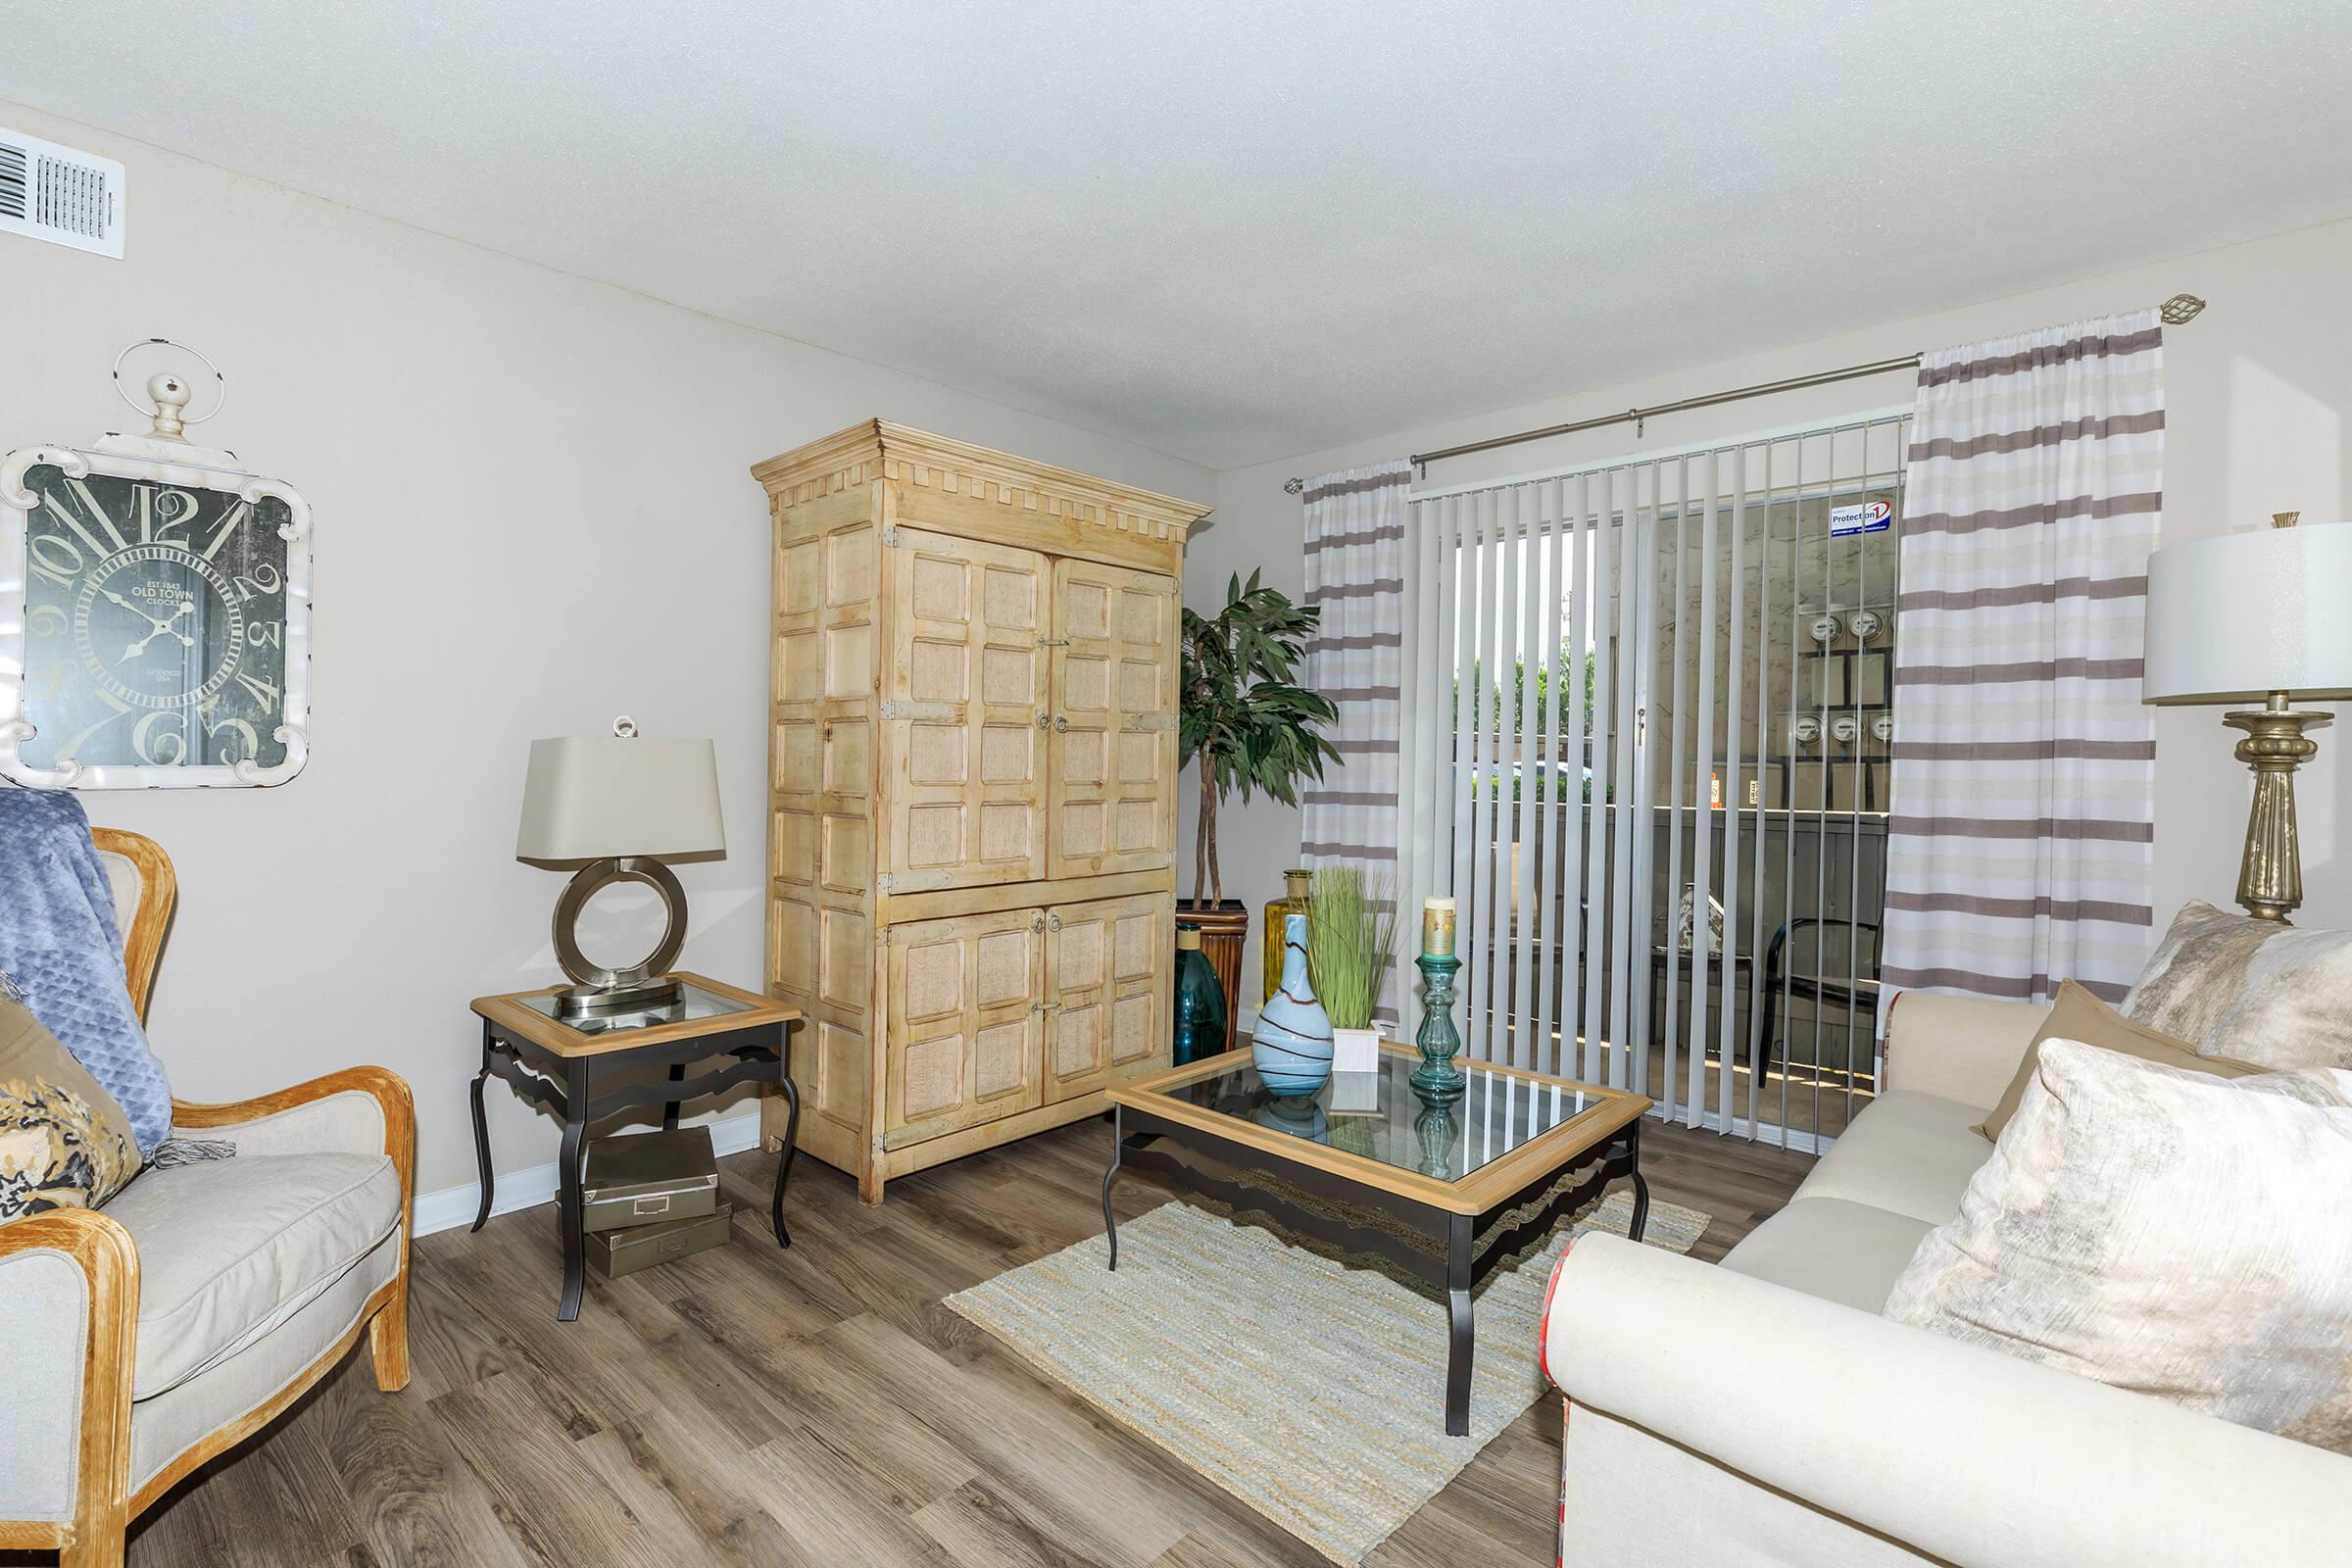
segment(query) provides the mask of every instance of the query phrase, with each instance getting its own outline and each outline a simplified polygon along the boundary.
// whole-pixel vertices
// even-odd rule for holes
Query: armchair
[[[60,1550],[62,1568],[107,1568],[122,1563],[128,1524],[193,1469],[255,1434],[337,1366],[366,1330],[379,1389],[394,1393],[408,1384],[407,1309],[413,1206],[414,1116],[406,1081],[381,1067],[356,1067],[258,1099],[223,1104],[174,1103],[173,1130],[235,1141],[236,1159],[142,1173],[102,1210],[67,1209],[0,1226],[0,1386],[10,1389],[16,1428],[0,1456],[0,1547]],[[131,996],[143,1019],[175,897],[175,876],[161,847],[137,834],[102,829],[93,832],[115,896]]]

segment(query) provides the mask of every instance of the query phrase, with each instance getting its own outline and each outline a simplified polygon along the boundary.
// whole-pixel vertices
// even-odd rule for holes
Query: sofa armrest
[[[1885,1074],[1888,1089],[1933,1095],[1988,1110],[1996,1104],[2023,1062],[2026,1052],[2050,1010],[2046,1004],[1945,996],[1909,990],[1895,998],[1886,1018]]]
[[[1558,1272],[1545,1325],[1545,1365],[1570,1401],[1567,1464],[1576,1465],[1576,1406],[1589,1406],[1693,1451],[1746,1479],[1960,1568],[2194,1568],[2259,1562],[2273,1568],[2339,1563],[2352,1531],[2352,1459],[1606,1235],[1586,1235]]]
[[[102,1534],[121,1509],[127,1470],[140,1267],[131,1238],[120,1223],[96,1211],[71,1207],[0,1225],[0,1387],[8,1392],[10,1438],[0,1448],[0,1544],[65,1544],[83,1531]]]

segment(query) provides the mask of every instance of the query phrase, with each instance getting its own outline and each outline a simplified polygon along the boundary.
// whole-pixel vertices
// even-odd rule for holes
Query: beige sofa
[[[1930,1563],[1968,1568],[2300,1568],[2352,1563],[2352,1459],[1878,1317],[1891,1285],[1928,1230],[1948,1219],[1991,1145],[1972,1131],[2014,1075],[2044,1009],[1910,993],[1890,1012],[1884,1094],[1855,1119],[1786,1208],[1757,1228],[1717,1267],[1595,1233],[1579,1240],[1557,1272],[1545,1321],[1545,1366],[1566,1396],[1560,1541],[1568,1568],[1641,1568],[1778,1564],[1854,1568]]]

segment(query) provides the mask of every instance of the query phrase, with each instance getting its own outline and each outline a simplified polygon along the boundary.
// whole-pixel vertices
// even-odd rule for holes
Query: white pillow
[[[1988,1160],[1973,1177],[1954,1219],[1926,1236],[1884,1307],[1886,1317],[2352,1455],[2352,1071],[2315,1068],[2223,1080],[2063,1039],[2042,1043],[2038,1069]]]

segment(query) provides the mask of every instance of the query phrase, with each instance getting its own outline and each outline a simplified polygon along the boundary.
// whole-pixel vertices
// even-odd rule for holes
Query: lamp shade
[[[2262,703],[2272,691],[2324,701],[2352,699],[2352,521],[2240,532],[2157,550],[2149,557],[2143,699],[2155,703]]]
[[[531,746],[515,855],[520,860],[565,862],[631,857],[671,858],[723,853],[724,845],[713,745],[709,739],[657,739],[633,737],[563,737],[535,740]]]

